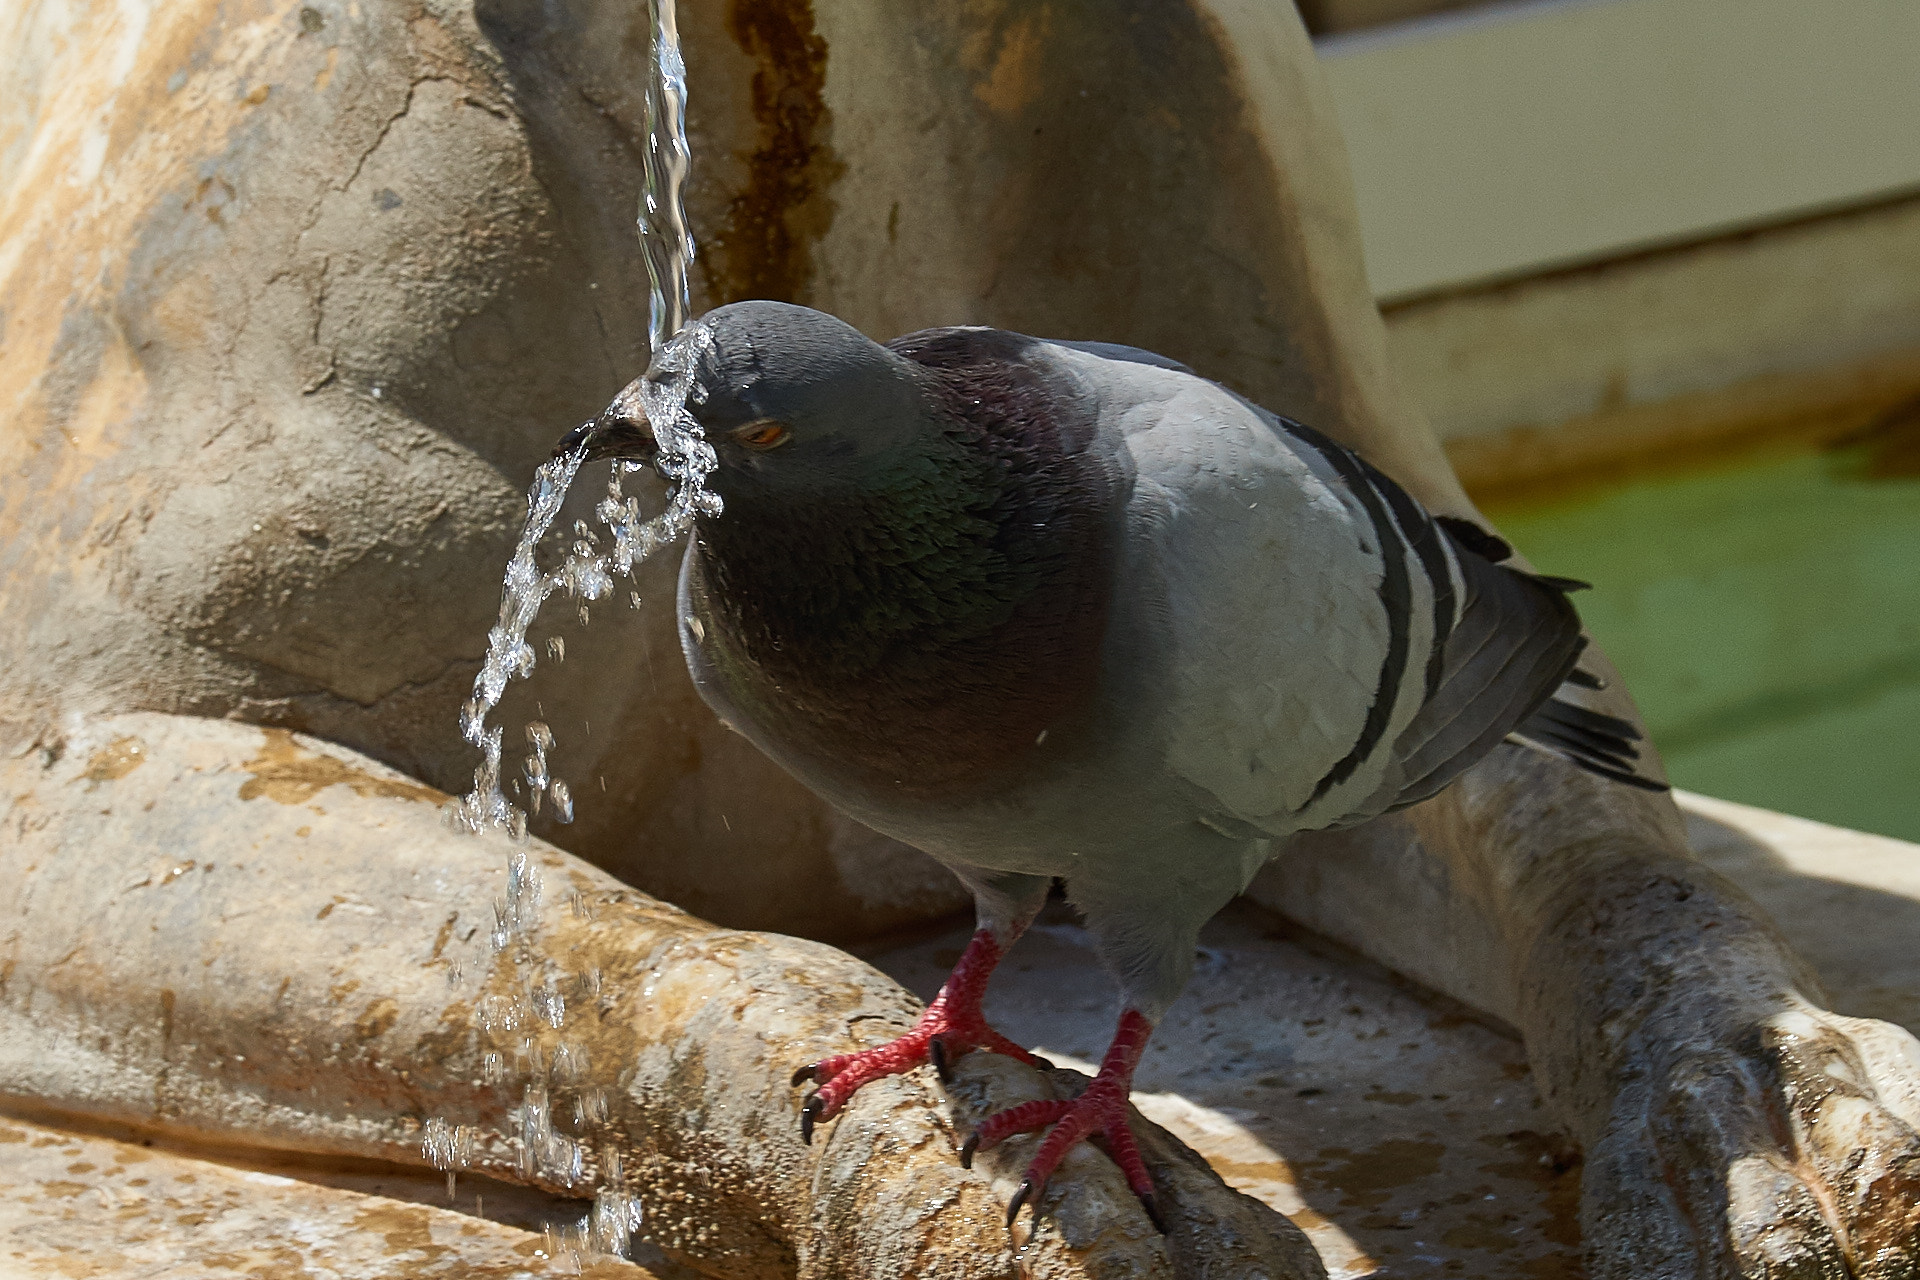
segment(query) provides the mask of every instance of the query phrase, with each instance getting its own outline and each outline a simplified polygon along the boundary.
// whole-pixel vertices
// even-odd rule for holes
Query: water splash
[[[452,1126],[443,1118],[435,1117],[428,1120],[423,1128],[422,1153],[430,1166],[445,1173],[449,1200],[454,1198],[456,1171],[470,1166],[477,1132],[471,1125]]]
[[[691,312],[690,269],[696,249],[685,212],[684,189],[692,160],[685,130],[687,87],[674,0],[649,0],[652,71],[646,93],[648,136],[638,229],[649,282],[649,348],[654,362],[640,394],[659,449],[656,467],[672,486],[666,513],[642,519],[636,499],[622,492],[622,475],[638,465],[616,463],[607,496],[596,508],[596,516],[614,535],[612,551],[601,555],[596,534],[582,521],[576,521],[573,547],[558,572],[541,573],[533,551],[550,528],[585,456],[577,453],[550,460],[536,471],[526,523],[507,572],[499,621],[489,634],[487,658],[461,720],[462,735],[483,754],[471,790],[453,813],[455,824],[474,831],[503,826],[517,838],[524,836],[526,815],[507,799],[500,786],[501,731],[485,726],[511,678],[531,676],[537,660],[526,633],[548,597],[563,587],[578,600],[583,623],[589,603],[610,592],[614,576],[630,576],[635,565],[689,533],[697,515],[719,515],[721,501],[703,485],[717,461],[685,403],[701,358],[711,347],[711,336],[699,326],[686,327]],[[561,822],[572,821],[571,795],[563,786],[549,793]],[[533,786],[528,806],[537,813],[545,782]],[[549,641],[553,658],[564,659],[564,640]],[[551,738],[536,750],[542,773]]]
[[[486,657],[459,721],[463,737],[482,753],[469,793],[449,810],[455,828],[474,832],[503,827],[517,840],[525,837],[529,812],[538,813],[543,795],[549,797],[561,822],[573,817],[571,790],[552,776],[547,761],[556,739],[548,725],[536,720],[525,729],[530,750],[523,769],[528,787],[527,811],[510,801],[502,788],[503,728],[487,724],[512,679],[531,677],[539,661],[526,636],[545,602],[560,590],[585,603],[608,595],[616,578],[630,578],[638,564],[689,535],[698,518],[719,516],[723,503],[706,485],[718,458],[687,405],[701,365],[713,346],[711,332],[694,323],[669,340],[641,385],[640,399],[659,449],[655,467],[670,484],[665,511],[644,515],[638,496],[625,494],[622,479],[641,464],[619,463],[594,514],[610,535],[610,545],[597,536],[577,536],[557,570],[539,569],[535,549],[551,528],[584,458],[584,450],[557,457],[538,468],[529,495],[527,520],[506,572],[498,621],[489,632]]]
[[[503,727],[487,723],[513,679],[530,677],[539,660],[527,634],[547,600],[562,590],[575,599],[583,625],[590,607],[650,556],[685,539],[699,518],[720,515],[721,500],[705,486],[718,461],[687,404],[713,339],[704,326],[686,324],[691,311],[689,272],[694,250],[682,196],[691,158],[685,134],[686,83],[673,0],[649,0],[653,72],[646,95],[649,135],[639,227],[649,282],[649,341],[652,363],[639,388],[640,401],[658,448],[654,465],[669,485],[665,510],[648,517],[622,482],[642,464],[618,462],[594,515],[607,537],[583,520],[573,522],[571,543],[558,569],[541,570],[535,551],[549,533],[585,458],[584,448],[539,466],[528,496],[528,515],[505,575],[499,618],[488,634],[487,655],[460,718],[461,736],[481,753],[470,792],[447,809],[451,825],[472,832],[503,828],[517,844],[546,800],[558,822],[573,821],[573,796],[550,767],[556,736],[543,720],[526,725],[527,754],[513,786],[528,808],[513,804],[502,788]],[[535,947],[541,912],[541,877],[525,848],[510,853],[504,898],[495,901],[489,945],[511,964],[510,994],[483,996],[475,1020],[486,1042],[480,1066],[484,1084],[502,1086],[517,1074],[523,1083],[510,1134],[522,1176],[574,1188],[587,1176],[587,1134],[610,1123],[609,1093],[591,1082],[585,1048],[564,1038],[569,978],[584,1006],[605,1005],[598,967],[574,976],[555,971]],[[596,1152],[593,1209],[573,1227],[549,1230],[548,1257],[570,1259],[576,1273],[593,1254],[625,1255],[643,1219],[639,1200],[628,1191],[619,1150],[607,1143]],[[423,1156],[446,1173],[451,1197],[455,1169],[471,1165],[476,1134],[436,1117],[424,1127]],[[571,1092],[577,1140],[554,1130],[553,1089]],[[586,896],[574,890],[568,902],[577,920],[593,918]],[[564,662],[564,639],[547,640],[547,657]]]

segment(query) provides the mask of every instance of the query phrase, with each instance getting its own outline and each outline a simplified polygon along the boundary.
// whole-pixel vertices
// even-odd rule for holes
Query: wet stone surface
[[[1143,1113],[1201,1151],[1229,1183],[1281,1211],[1307,1231],[1333,1277],[1472,1277],[1476,1280],[1554,1280],[1579,1276],[1578,1156],[1558,1135],[1540,1104],[1519,1042],[1396,985],[1391,979],[1290,938],[1283,923],[1237,905],[1208,927],[1193,981],[1157,1032],[1138,1071],[1134,1101]],[[988,991],[986,1014],[999,1030],[1064,1065],[1092,1072],[1114,1028],[1115,994],[1081,930],[1057,904],[1010,954]],[[971,925],[869,958],[923,998],[932,998],[970,933]]]
[[[103,1137],[56,1131],[25,1121],[0,1119],[0,1279],[21,1280],[61,1277],[106,1280],[191,1276],[199,1280],[271,1276],[321,1276],[349,1280],[525,1280],[563,1273],[606,1280],[648,1280],[654,1271],[604,1256],[579,1267],[549,1256],[554,1244],[547,1233],[412,1201],[408,1194],[439,1180],[347,1174],[291,1177]],[[492,1211],[531,1225],[543,1215],[538,1196],[522,1192]]]

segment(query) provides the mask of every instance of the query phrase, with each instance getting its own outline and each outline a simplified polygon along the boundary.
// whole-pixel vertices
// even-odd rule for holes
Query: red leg
[[[1047,1064],[987,1025],[980,1008],[986,984],[1005,951],[988,930],[977,931],[941,991],[906,1035],[873,1049],[830,1057],[799,1069],[792,1078],[795,1085],[812,1079],[819,1086],[801,1108],[802,1139],[810,1144],[815,1122],[834,1117],[859,1088],[875,1079],[904,1072],[931,1060],[944,1080],[950,1060],[979,1047],[1037,1065]]]
[[[1167,1231],[1155,1201],[1152,1183],[1128,1124],[1128,1101],[1133,1073],[1152,1033],[1152,1024],[1138,1010],[1124,1010],[1115,1036],[1095,1078],[1078,1098],[1063,1102],[1032,1102],[986,1118],[962,1147],[962,1162],[969,1167],[976,1150],[990,1148],[1013,1134],[1052,1126],[1027,1170],[1009,1208],[1007,1220],[1010,1227],[1023,1204],[1032,1203],[1037,1217],[1039,1200],[1060,1161],[1075,1142],[1091,1137],[1104,1141],[1106,1152],[1117,1164],[1158,1230]]]

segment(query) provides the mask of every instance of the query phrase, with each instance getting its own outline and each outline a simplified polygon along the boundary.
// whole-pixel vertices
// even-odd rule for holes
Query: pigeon
[[[1582,628],[1567,593],[1585,584],[1520,570],[1503,540],[1469,521],[1430,515],[1392,480],[1318,431],[1270,412],[1173,360],[1127,346],[1038,339],[989,327],[929,328],[880,345],[835,317],[797,305],[751,300],[706,314],[685,402],[718,457],[708,481],[725,511],[698,520],[681,565],[677,605],[684,656],[699,693],[720,718],[834,807],[944,863],[975,896],[978,926],[946,985],[904,1037],[800,1066],[793,1083],[813,1082],[799,1115],[805,1141],[867,1082],[981,1049],[1040,1063],[985,1022],[981,999],[993,970],[1061,882],[1123,998],[1115,1035],[1093,1080],[1076,1099],[1030,1102],[984,1119],[963,1145],[962,1163],[1016,1133],[1047,1130],[1007,1210],[1010,1227],[1079,1139],[1100,1138],[1156,1227],[1166,1229],[1127,1118],[1132,1076],[1155,1026],[1190,977],[1200,930],[1293,834],[1356,824],[1429,798],[1505,740],[1554,753],[1623,785],[1663,787],[1639,772],[1635,726],[1580,705]],[[634,384],[560,450],[648,463],[658,451]]]

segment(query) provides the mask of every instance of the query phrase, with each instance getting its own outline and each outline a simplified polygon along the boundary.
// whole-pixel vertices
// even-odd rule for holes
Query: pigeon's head
[[[748,301],[719,308],[695,323],[705,330],[686,403],[719,458],[708,484],[728,500],[758,491],[830,489],[885,469],[919,437],[939,430],[915,366],[835,317],[808,308],[769,301]],[[653,462],[658,448],[643,405],[642,389],[647,380],[669,377],[657,367],[622,391],[598,418],[562,440],[559,453],[585,449],[587,460],[610,457]]]

